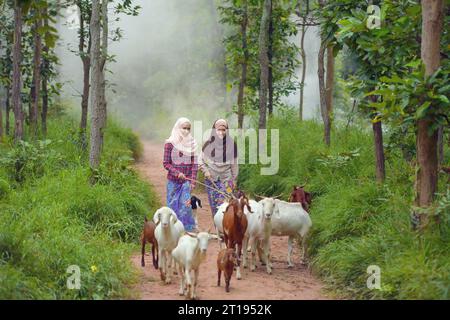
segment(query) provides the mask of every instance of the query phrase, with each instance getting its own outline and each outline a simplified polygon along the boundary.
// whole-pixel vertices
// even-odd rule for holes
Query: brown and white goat
[[[244,206],[247,206],[248,211],[252,212],[250,207],[248,198],[245,196],[241,196],[239,200],[237,199],[232,199],[228,205],[224,213],[223,222],[224,241],[228,249],[235,249],[237,245],[237,254],[238,260],[237,273],[237,279],[241,279],[240,265],[240,261],[242,252],[242,246],[245,235],[247,228],[248,223],[246,215],[244,213]]]
[[[225,279],[225,291],[228,292],[230,291],[229,286],[230,288],[230,281],[232,277],[233,271],[237,261],[236,256],[235,250],[227,248],[220,251],[218,255],[217,262],[218,278],[217,285],[220,286],[222,271]]]

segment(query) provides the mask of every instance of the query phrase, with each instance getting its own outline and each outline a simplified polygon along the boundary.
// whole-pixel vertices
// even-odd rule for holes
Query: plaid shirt
[[[172,181],[182,183],[187,180],[178,178],[178,175],[181,171],[186,177],[197,180],[198,165],[196,156],[185,156],[182,152],[177,150],[171,143],[166,143],[164,147],[164,154],[163,165],[166,170],[168,170],[167,178]],[[192,185],[195,186],[195,182],[190,181]]]

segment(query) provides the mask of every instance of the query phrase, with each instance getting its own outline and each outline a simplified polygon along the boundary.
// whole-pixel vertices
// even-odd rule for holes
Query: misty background
[[[224,102],[224,87],[221,81],[220,67],[223,63],[220,54],[223,45],[222,40],[217,34],[219,15],[211,0],[188,0],[178,1],[156,0],[138,0],[133,3],[141,6],[139,16],[120,15],[120,21],[115,22],[111,12],[111,30],[119,27],[123,33],[123,38],[117,42],[109,41],[109,54],[114,56],[115,62],[107,64],[108,96],[109,114],[119,119],[145,137],[162,138],[168,136],[173,125],[177,118],[184,116],[194,121],[202,120],[205,129],[210,127],[215,119],[227,116],[237,99],[237,87],[228,92],[228,100]],[[76,28],[71,28],[70,23],[76,15],[76,11],[69,9],[58,25],[61,38],[58,46],[60,81],[64,83],[62,99],[69,102],[77,111],[80,107],[82,86],[82,61],[72,50],[77,50],[78,40]],[[316,27],[309,27],[305,39],[305,47],[307,59],[307,70],[304,94],[304,119],[319,118],[319,94],[317,74],[317,58],[320,42]],[[299,90],[282,100],[288,105],[298,110],[299,100]],[[298,45],[300,41],[300,34],[289,39]],[[237,116],[233,115],[230,119],[232,123],[236,123]],[[299,67],[295,75],[300,78],[301,71]]]

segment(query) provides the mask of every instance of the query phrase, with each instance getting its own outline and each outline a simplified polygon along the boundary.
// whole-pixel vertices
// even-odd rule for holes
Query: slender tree
[[[91,42],[91,68],[92,66],[91,75],[91,123],[90,146],[90,154],[89,156],[91,169],[98,169],[100,162],[100,156],[102,144],[103,132],[103,115],[101,95],[102,68],[101,63],[102,58],[101,55],[101,31],[100,16],[101,8],[100,0],[92,0],[92,11],[90,24]]]
[[[84,151],[87,147],[86,133],[87,129],[88,107],[90,84],[90,76],[91,62],[90,58],[91,46],[91,38],[89,32],[89,27],[85,27],[91,18],[91,4],[90,0],[80,0],[75,3],[78,7],[80,15],[79,16],[80,25],[79,30],[79,42],[78,55],[79,55],[83,65],[83,84],[81,104],[81,114],[80,129],[81,143]]]
[[[300,90],[299,113],[299,120],[301,121],[303,120],[304,98],[304,90],[306,75],[306,70],[307,66],[305,46],[305,37],[307,29],[307,19],[309,12],[309,0],[306,0],[306,8],[304,12],[302,12],[301,5],[301,1],[298,2],[298,10],[297,15],[302,18],[302,22],[300,28],[300,47],[299,45],[301,60],[301,67]]]
[[[38,134],[38,115],[40,95],[41,73],[41,67],[42,45],[41,32],[42,24],[41,11],[40,7],[36,7],[34,10],[35,15],[34,20],[34,24],[33,28],[34,34],[34,46],[33,69],[33,77],[32,92],[31,96],[32,100],[31,102],[32,108],[30,115],[30,130],[31,136],[36,138]]]
[[[329,107],[327,103],[327,85],[330,84],[325,82],[325,68],[324,63],[325,53],[329,45],[330,38],[325,33],[322,29],[321,36],[321,43],[318,55],[318,71],[319,87],[320,105],[320,109],[322,117],[324,124],[324,141],[329,147],[330,143],[331,127],[331,122],[329,110]],[[322,10],[325,5],[325,0],[319,0],[319,5]],[[328,75],[328,69],[327,72]]]
[[[261,71],[260,72],[259,104],[259,128],[265,130],[266,126],[267,96],[268,90],[269,62],[268,55],[268,38],[269,28],[271,13],[271,0],[264,0],[263,7],[263,12],[261,18],[260,28],[259,35],[259,59]]]
[[[273,3],[271,0],[271,6],[270,11],[271,13],[269,19],[268,44],[268,108],[269,116],[272,115],[273,111],[273,99],[274,91],[273,70],[273,66],[274,44],[273,46],[274,38],[274,30],[272,13],[273,11]]]
[[[47,134],[47,122],[48,104],[49,100],[48,85],[48,80],[49,82],[48,76],[50,64],[49,57],[49,47],[46,43],[41,51],[43,51],[42,66],[43,71],[42,74],[42,98],[41,121],[41,128],[44,138]],[[46,6],[44,9],[44,27],[47,28],[49,27],[48,18],[48,9]]]
[[[20,0],[15,0],[14,7],[14,35],[13,58],[13,70],[12,93],[12,101],[14,113],[15,120],[14,135],[14,140],[16,143],[21,140],[23,140],[23,114],[21,96],[22,80],[21,71],[22,49],[22,37],[23,17],[22,4]]]
[[[331,128],[332,123],[333,101],[334,76],[335,65],[334,48],[332,44],[327,45],[327,52],[326,56],[327,61],[326,72],[326,87],[325,92],[326,98],[327,114],[329,123]],[[330,127],[328,130],[328,134],[330,134]]]
[[[241,64],[241,76],[239,86],[238,96],[237,100],[238,110],[238,128],[241,129],[243,128],[244,112],[244,96],[245,88],[247,80],[247,66],[249,58],[249,55],[247,41],[248,12],[248,5],[247,0],[243,0],[243,14],[241,24],[242,46],[243,58]]]
[[[107,83],[106,79],[105,74],[106,65],[108,57],[108,35],[109,31],[108,22],[108,6],[109,0],[102,0],[101,14],[102,30],[101,56],[101,62],[100,60],[101,70],[101,75],[100,73],[101,80],[100,95],[101,99],[102,117],[101,116],[102,124],[102,134],[105,127],[106,127],[107,115],[107,108],[106,91]],[[103,134],[102,137],[102,142],[101,146],[103,147]]]
[[[6,89],[6,93],[5,112],[5,133],[6,135],[10,135],[10,88],[8,84],[5,89]]]
[[[374,139],[374,144],[376,172],[376,179],[378,183],[382,183],[385,179],[386,174],[385,171],[385,158],[383,142],[383,138],[382,123],[380,119],[376,121],[372,121],[372,127]],[[370,98],[372,102],[376,103],[378,100],[377,96],[371,96]]]
[[[433,125],[432,119],[426,118],[417,121],[417,140],[416,144],[417,148],[417,157],[418,167],[416,181],[416,205],[420,207],[428,207],[432,202],[437,188],[438,172],[438,155],[437,151],[438,131]],[[444,0],[421,0],[422,12],[421,58],[425,66],[425,76],[429,77],[440,67],[440,40],[443,24],[444,4]]]

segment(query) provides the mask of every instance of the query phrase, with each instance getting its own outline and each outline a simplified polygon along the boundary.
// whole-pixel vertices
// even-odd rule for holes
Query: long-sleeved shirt
[[[230,180],[235,181],[237,178],[239,169],[238,160],[237,158],[230,162],[216,162],[206,158],[202,153],[199,159],[199,169],[205,174],[209,172],[213,181],[217,181],[220,178],[221,181],[225,181]]]
[[[164,146],[164,154],[163,165],[166,170],[168,170],[167,179],[175,182],[182,183],[186,181],[186,180],[178,178],[178,175],[181,171],[186,177],[197,180],[198,163],[197,165],[197,157],[195,156],[184,155],[181,151],[177,150],[171,143],[166,143]],[[195,186],[195,182],[190,181],[194,187]]]

